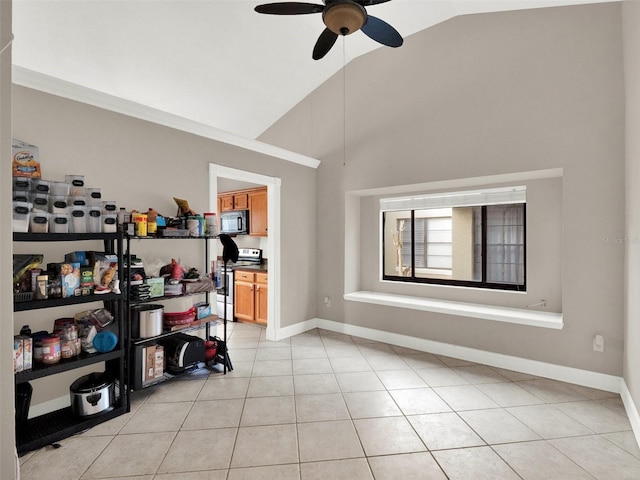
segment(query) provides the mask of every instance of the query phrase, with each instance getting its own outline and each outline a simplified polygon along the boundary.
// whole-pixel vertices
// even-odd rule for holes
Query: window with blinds
[[[514,290],[525,290],[526,269],[525,254],[525,187],[510,187],[506,188],[396,199],[385,199],[381,201],[383,232],[383,279],[406,282],[432,283]],[[416,208],[398,209],[399,206]],[[451,205],[447,206],[447,194]]]

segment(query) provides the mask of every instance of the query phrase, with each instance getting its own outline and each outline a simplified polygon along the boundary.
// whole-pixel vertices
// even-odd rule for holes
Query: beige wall
[[[11,322],[3,321],[12,317],[11,280],[7,272],[11,271],[11,252],[12,236],[9,228],[1,228],[0,233],[0,269],[4,273],[0,278],[0,291],[2,295],[0,305],[0,340],[0,442],[0,478],[9,480],[15,478],[16,471],[13,409],[14,401],[13,352],[12,338],[13,330]],[[11,157],[11,46],[0,55],[0,158],[6,159]],[[0,214],[4,225],[8,225],[11,218],[11,197],[3,192],[11,192],[11,179],[9,163],[3,161],[4,165],[0,180]],[[11,19],[12,5],[11,1],[0,1],[0,50],[11,41]]]
[[[627,256],[625,264],[626,289],[625,334],[624,378],[636,406],[640,405],[640,333],[640,296],[638,292],[640,288],[640,271],[638,267],[640,259],[640,199],[640,138],[638,134],[640,127],[640,2],[626,0],[622,3],[626,101],[626,178],[625,186],[626,196],[626,220],[625,247]]]
[[[281,179],[281,326],[285,327],[315,316],[315,257],[309,253],[315,251],[315,169],[309,168],[157,125],[22,87],[13,86],[13,137],[38,145],[43,177],[52,180],[62,180],[65,174],[84,174],[86,186],[102,188],[102,199],[117,201],[118,207],[142,210],[152,207],[165,215],[174,215],[177,209],[172,197],[186,198],[194,210],[203,212],[209,209],[209,164],[213,163]],[[203,269],[203,242],[155,242],[138,240],[133,242],[132,252],[139,254],[147,263],[178,258],[186,265]],[[68,383],[82,373],[70,372],[61,376],[43,379],[34,383],[34,405],[69,394]],[[15,314],[14,326],[17,331],[23,323],[31,323],[33,327],[50,329],[51,323],[56,317],[74,313],[62,308],[57,311],[47,310],[36,316],[29,312]],[[76,249],[76,245],[37,245],[38,251],[45,250],[45,261],[55,261],[67,252]],[[16,251],[32,251],[34,244],[16,244]]]
[[[260,139],[287,148],[291,131],[311,133],[305,139],[296,138],[297,145],[322,162],[318,172],[318,297],[331,296],[331,308],[319,308],[318,317],[614,375],[622,375],[623,342],[623,244],[618,241],[624,236],[624,101],[620,14],[620,4],[597,4],[458,17],[407,38],[400,49],[381,48],[346,65],[346,154],[343,158],[342,125],[336,112],[342,112],[342,71],[324,84],[263,135]],[[543,214],[539,222],[561,239],[561,285],[548,292],[564,314],[565,328],[561,331],[340,301],[344,290],[344,238],[352,227],[375,232],[378,219],[362,216],[359,224],[344,226],[345,193],[351,191],[558,168],[563,170],[561,199],[551,216],[561,221],[545,226]],[[606,344],[604,354],[591,351],[593,334],[603,334]],[[370,272],[363,282],[376,283]],[[534,245],[544,254],[545,244]],[[426,288],[420,295],[433,296]]]
[[[624,377],[637,404],[640,400],[640,352],[630,346],[639,343],[637,286],[640,281],[636,265],[640,221],[636,209],[627,208],[625,233],[623,219],[623,98],[620,5],[607,4],[460,17],[408,38],[401,49],[380,49],[347,66],[347,156],[342,158],[342,125],[336,112],[342,112],[342,76],[336,76],[302,102],[263,136],[263,140],[320,158],[317,193],[313,174],[306,169],[221,144],[17,87],[14,110],[15,136],[36,142],[42,147],[45,175],[55,177],[88,162],[86,175],[129,208],[136,204],[174,211],[170,196],[182,194],[201,205],[207,197],[192,193],[205,185],[205,164],[210,161],[283,178],[283,291],[296,291],[295,298],[283,295],[283,326],[315,316],[317,300],[328,294],[333,300],[331,309],[318,309],[317,316],[360,325],[382,325],[389,330],[618,375],[622,374],[623,312],[623,250],[627,248],[627,292],[625,332]],[[561,301],[567,327],[560,332],[342,302],[345,228],[344,223],[344,193],[352,190],[557,167],[564,168],[561,226],[563,283]],[[640,5],[632,0],[622,4],[627,102],[627,188],[629,205],[637,205],[640,148],[635,132],[640,124]],[[13,478],[13,435],[10,388],[0,388],[1,425],[0,478]],[[6,51],[2,56],[0,94],[3,152],[8,135],[9,68]],[[136,174],[152,172],[177,188],[167,194],[124,174],[130,167]],[[10,27],[10,1],[1,1],[0,36],[6,44]],[[0,380],[4,386],[14,383],[4,345]],[[606,354],[591,353],[591,338],[596,332],[605,335]],[[2,219],[10,222],[6,175],[2,175]],[[186,171],[173,165],[186,153],[195,167]],[[4,247],[11,239],[4,228],[0,241]],[[96,164],[113,166],[98,175]],[[9,264],[8,252],[1,259],[5,271]],[[2,301],[3,315],[7,316],[8,301]],[[5,322],[0,339],[8,336]]]

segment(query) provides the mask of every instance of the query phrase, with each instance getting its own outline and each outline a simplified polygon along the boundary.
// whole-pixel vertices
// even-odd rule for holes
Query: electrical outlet
[[[593,350],[596,352],[604,352],[604,337],[601,335],[595,335],[593,339]]]
[[[326,296],[324,298],[324,303],[327,308],[330,308],[331,306],[331,302],[330,297]]]

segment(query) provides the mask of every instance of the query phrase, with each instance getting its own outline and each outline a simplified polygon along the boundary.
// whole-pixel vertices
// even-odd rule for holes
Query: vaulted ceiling
[[[318,61],[312,60],[311,53],[317,38],[324,28],[320,14],[289,16],[261,15],[253,11],[256,5],[269,2],[237,0],[13,0],[13,65],[21,78],[36,73],[130,101],[253,140],[318,86],[352,59],[381,46],[359,31],[339,40],[326,57]],[[367,12],[392,24],[408,42],[412,34],[458,15],[496,11],[591,3],[597,0],[394,0],[367,7]]]

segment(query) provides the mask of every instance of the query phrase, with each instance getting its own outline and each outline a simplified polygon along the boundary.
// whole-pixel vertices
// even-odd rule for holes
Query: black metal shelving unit
[[[106,370],[113,375],[116,386],[116,401],[112,408],[94,415],[81,417],[73,414],[69,406],[30,419],[23,425],[16,425],[16,441],[18,453],[23,454],[71,436],[129,411],[130,405],[125,366],[127,329],[128,323],[124,308],[124,298],[122,294],[109,293],[89,295],[67,298],[14,302],[14,312],[35,310],[95,302],[104,302],[105,307],[114,315],[117,325],[118,344],[114,350],[105,353],[83,354],[73,359],[64,359],[53,365],[34,365],[33,369],[15,374],[15,381],[17,385],[41,378],[104,362]],[[48,234],[14,232],[13,237],[14,242],[71,242],[86,241],[103,242],[104,251],[116,254],[118,259],[118,271],[123,273],[123,235],[119,233]]]
[[[223,339],[226,344],[226,321],[213,313],[203,325],[192,326],[171,331],[164,331],[159,335],[148,338],[127,338],[127,360],[129,380],[129,385],[132,390],[136,390],[146,388],[180,376],[180,374],[170,374],[165,371],[162,377],[144,382],[140,379],[140,373],[136,367],[140,362],[143,347],[157,342],[162,339],[178,333],[185,333],[205,328],[205,336],[209,340],[211,325],[220,324],[224,325]],[[127,235],[125,238],[126,242],[125,255],[126,263],[125,269],[127,281],[130,277],[131,255],[131,240],[177,240],[204,241],[204,248],[205,274],[209,274],[210,258],[209,241],[218,238],[214,236],[202,236],[198,237],[184,236],[139,236]],[[130,287],[128,283],[122,286],[127,295],[126,306],[127,312],[131,311],[131,306],[190,296],[204,295],[206,302],[210,303],[212,312],[215,308],[215,285],[213,292],[213,300],[211,300],[211,292],[184,293],[179,295],[170,295],[159,297],[153,297],[147,300],[139,301],[132,301],[129,295]],[[129,317],[128,332],[132,332],[131,315]],[[226,361],[223,366],[225,375],[227,372],[227,366]]]

